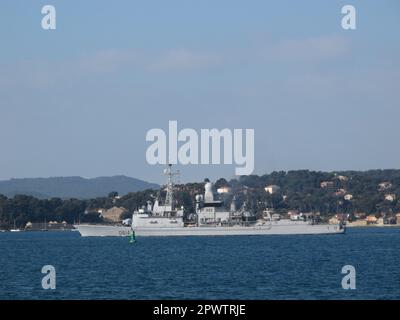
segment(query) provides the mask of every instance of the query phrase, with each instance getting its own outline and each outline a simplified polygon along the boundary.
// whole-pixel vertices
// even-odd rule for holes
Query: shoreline
[[[392,224],[394,225],[389,224],[385,225],[386,224],[380,225],[382,224],[377,225],[379,224],[362,225],[357,224],[355,225],[350,224],[346,224],[346,228],[372,228],[379,227],[379,228],[383,227],[387,227],[391,228],[396,227],[400,227],[400,224]]]

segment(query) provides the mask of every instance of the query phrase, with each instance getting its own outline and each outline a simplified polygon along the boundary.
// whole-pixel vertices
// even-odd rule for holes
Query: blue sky
[[[168,120],[178,120],[179,128],[255,128],[255,173],[260,174],[277,170],[303,169],[326,170],[398,168],[400,162],[399,133],[398,124],[400,117],[400,46],[399,41],[400,19],[400,3],[396,1],[87,1],[27,1],[3,0],[0,4],[0,131],[2,142],[0,161],[0,180],[15,177],[81,176],[90,177],[123,174],[162,183],[161,167],[148,165],[145,158],[147,130],[154,128],[167,129]],[[181,167],[182,181],[234,176],[234,166],[193,166]],[[41,7],[46,4],[55,5],[57,12],[57,31],[41,30]],[[357,30],[342,30],[341,25],[341,6],[351,4],[357,8]]]

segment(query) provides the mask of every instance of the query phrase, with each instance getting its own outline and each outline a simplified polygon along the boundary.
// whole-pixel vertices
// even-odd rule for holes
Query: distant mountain
[[[120,175],[109,177],[100,177],[91,179],[87,179],[80,177],[63,177],[41,178],[35,178],[13,179],[4,181],[0,181],[0,193],[5,195],[11,197],[17,194],[22,194],[34,196],[38,198],[49,198],[53,197],[86,199],[98,197],[107,196],[109,192],[115,191],[122,195],[133,192],[149,189],[158,189],[159,185],[150,183],[137,179]]]

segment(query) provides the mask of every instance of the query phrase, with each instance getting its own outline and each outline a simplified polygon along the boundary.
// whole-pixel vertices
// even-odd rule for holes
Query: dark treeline
[[[234,191],[245,186],[251,190],[250,195],[252,203],[267,202],[275,209],[282,212],[293,209],[305,212],[319,212],[323,215],[339,213],[347,213],[351,214],[356,212],[377,215],[382,213],[389,214],[400,212],[400,170],[371,170],[367,171],[319,172],[304,170],[297,170],[286,172],[282,171],[260,176],[243,176],[239,179],[230,181],[229,184]],[[270,185],[278,185],[281,189],[278,193],[270,195],[265,192],[264,187]],[[389,201],[384,198],[388,193],[395,196],[393,201]],[[345,200],[344,195],[353,195],[352,200]],[[379,185],[387,181],[387,187],[382,189]],[[323,182],[329,182],[328,187],[320,187]]]
[[[400,213],[400,170],[373,170],[362,172],[356,171],[334,172],[318,172],[306,170],[287,171],[283,171],[259,176],[255,175],[242,177],[228,181],[220,178],[215,184],[215,188],[226,186],[230,187],[232,192],[223,196],[228,207],[234,195],[238,207],[245,201],[252,210],[259,211],[269,205],[282,214],[290,210],[298,210],[304,212],[320,212],[323,217],[338,213],[391,214]],[[102,221],[96,209],[101,208],[107,209],[114,206],[123,207],[130,213],[159,196],[163,199],[164,194],[159,195],[157,190],[147,190],[128,194],[117,199],[115,192],[111,192],[108,196],[86,200],[53,198],[49,199],[38,199],[32,196],[20,195],[10,198],[0,195],[0,230],[12,227],[15,222],[18,227],[23,227],[28,221],[33,222],[54,221],[71,223],[82,222],[97,222]],[[177,186],[176,197],[177,204],[184,207],[187,212],[193,211],[195,195],[203,192],[204,183],[190,183]],[[270,195],[263,189],[269,185],[276,185],[280,187],[280,191]],[[344,195],[352,194],[352,200],[345,200]],[[384,198],[389,194],[394,195],[394,199],[388,200]],[[323,182],[328,182],[327,186],[321,187]],[[379,187],[385,181],[385,188]]]
[[[24,227],[27,222],[34,222],[55,221],[60,222],[64,221],[70,224],[81,222],[101,222],[102,220],[97,210],[100,208],[108,209],[114,206],[122,206],[131,211],[135,210],[140,206],[146,203],[147,200],[151,199],[157,191],[151,190],[130,193],[119,199],[115,198],[117,192],[112,192],[106,197],[101,197],[87,200],[54,198],[48,199],[38,199],[32,196],[22,195],[17,195],[12,198],[8,198],[0,194],[0,229],[7,229],[12,227],[15,223],[17,227]]]

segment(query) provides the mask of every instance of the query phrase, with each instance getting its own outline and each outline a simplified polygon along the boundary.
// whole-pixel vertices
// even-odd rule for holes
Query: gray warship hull
[[[271,223],[270,225],[256,226],[225,226],[193,227],[149,228],[151,227],[133,229],[136,237],[153,236],[215,236],[238,236],[242,235],[246,236],[253,235],[290,235],[325,234],[341,234],[345,233],[345,228],[339,225],[319,224],[311,224],[296,222],[290,222],[288,223]],[[87,237],[130,236],[132,227],[122,226],[88,225],[75,225],[75,227],[83,237]]]

